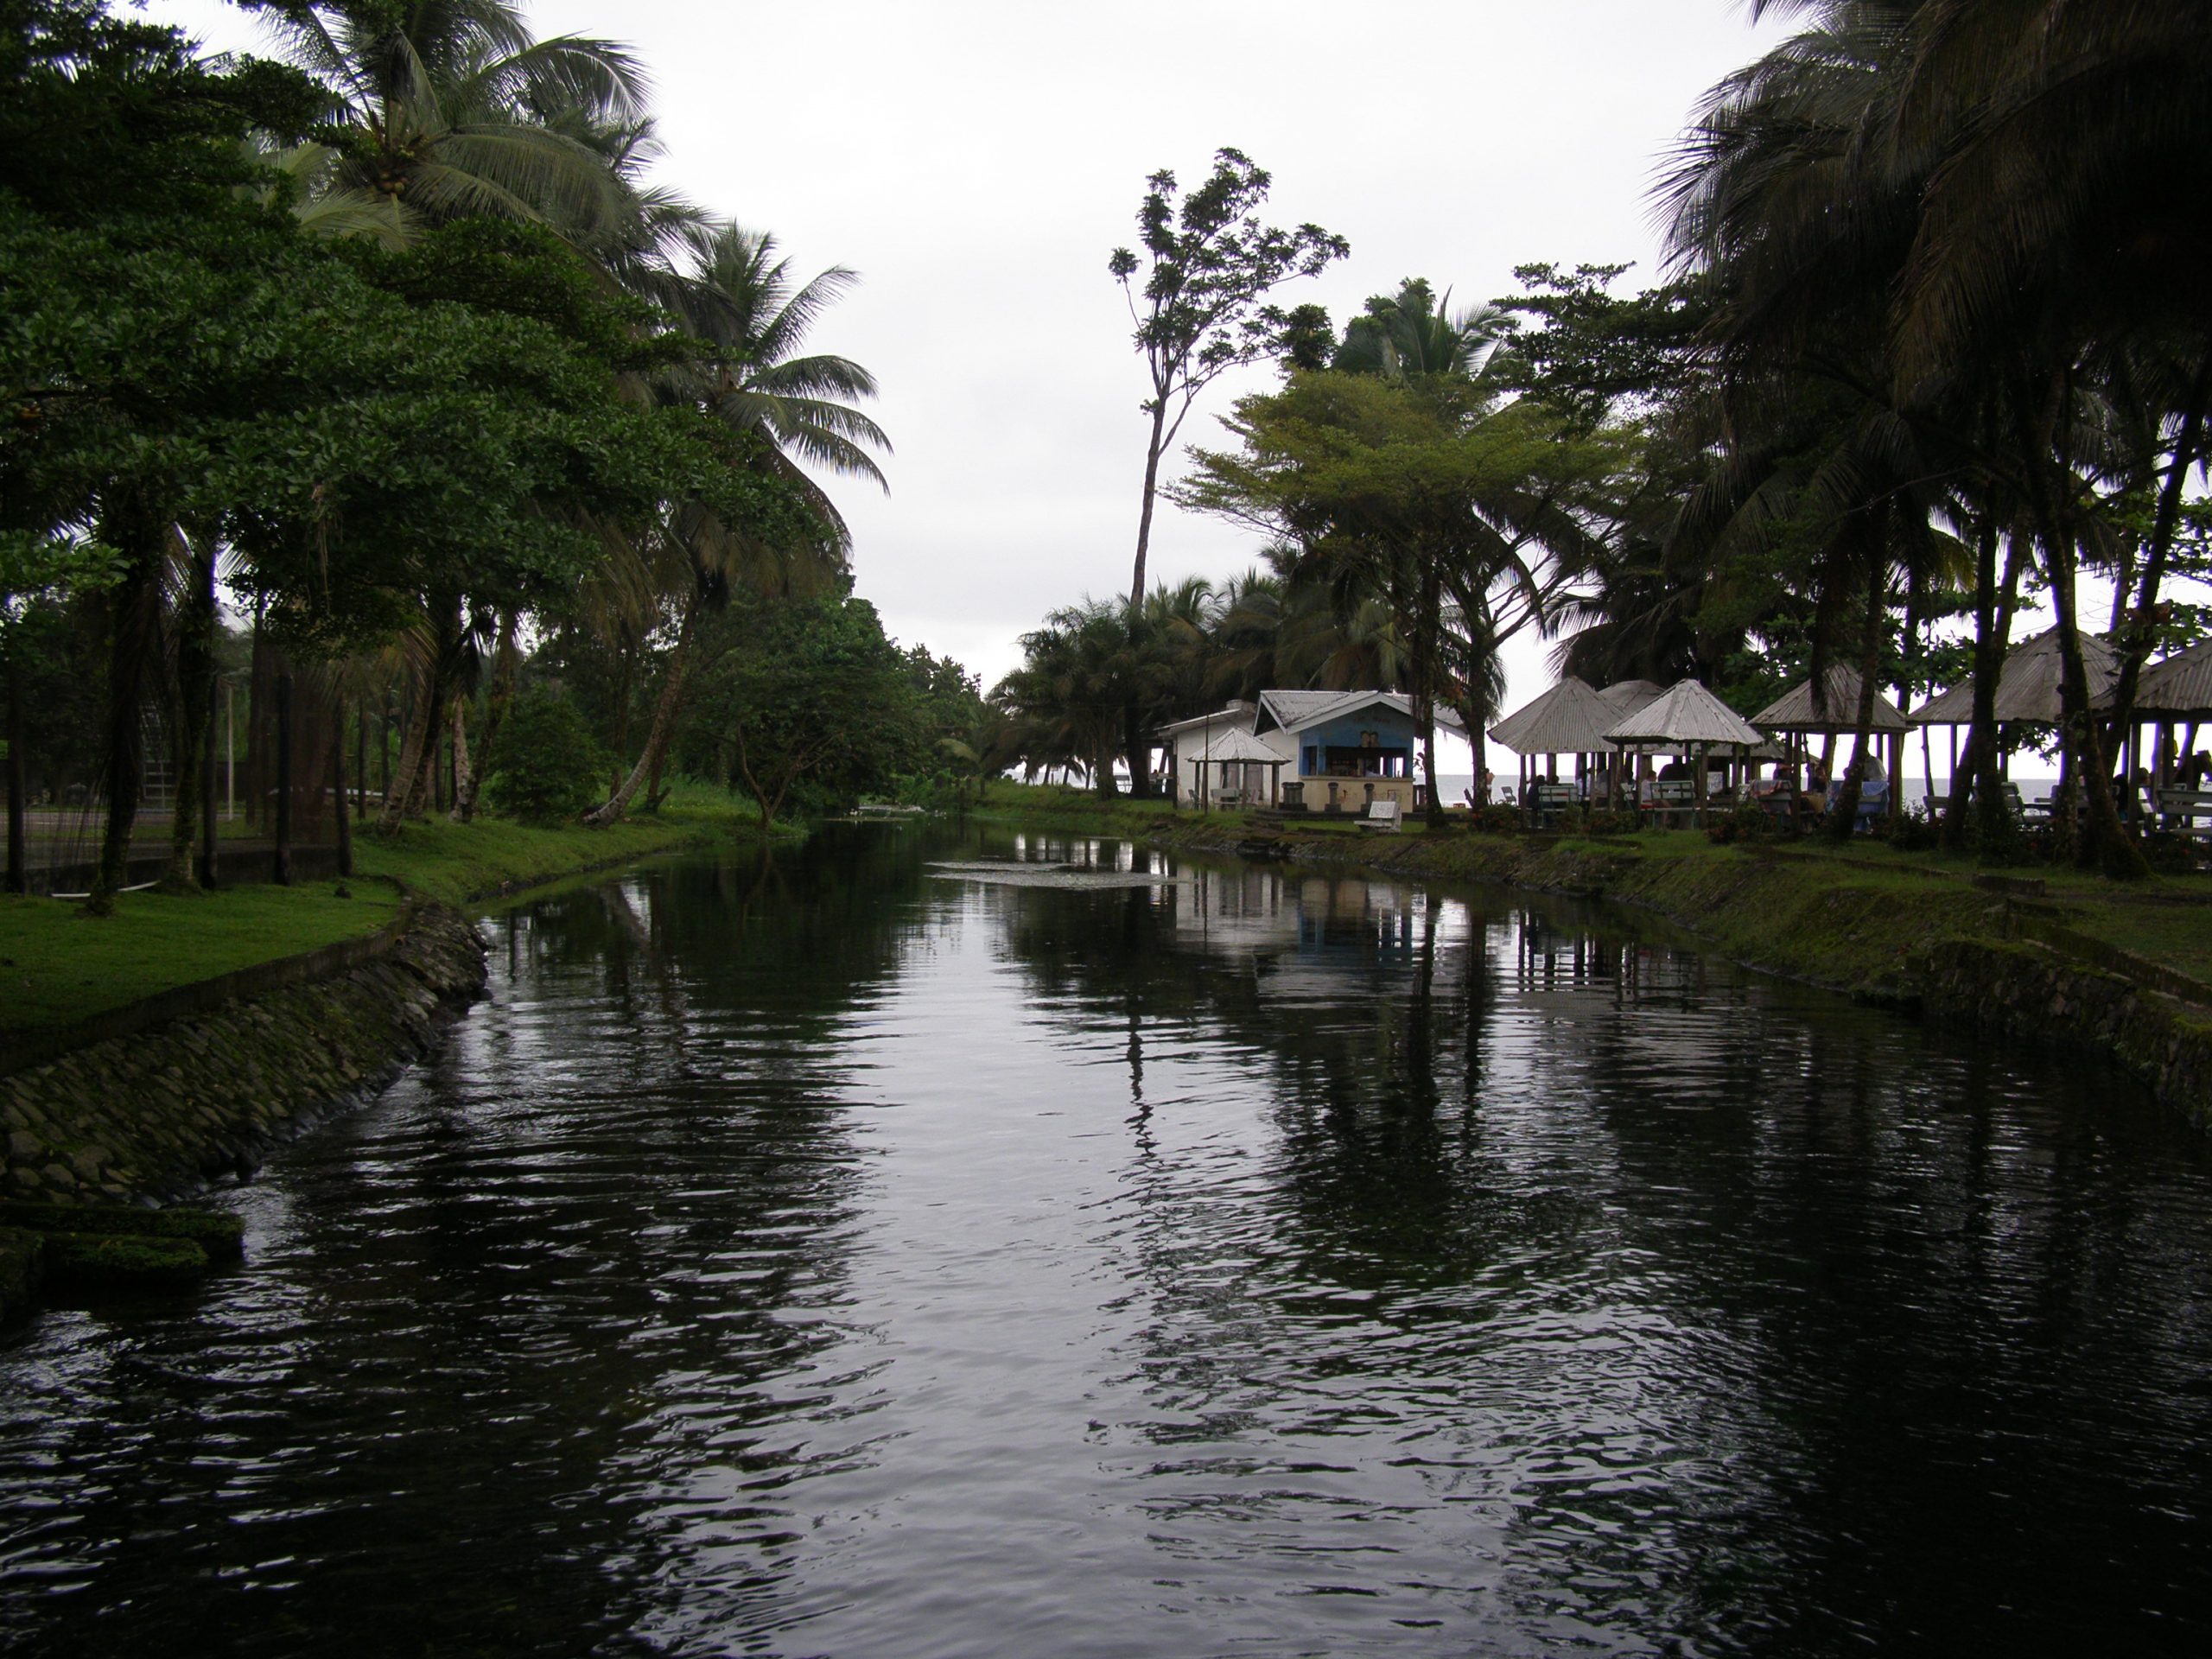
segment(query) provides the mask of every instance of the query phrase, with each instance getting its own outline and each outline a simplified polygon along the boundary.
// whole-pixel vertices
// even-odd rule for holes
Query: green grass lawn
[[[351,899],[334,898],[334,883],[321,882],[288,888],[251,885],[217,894],[172,896],[149,892],[122,894],[108,918],[89,917],[81,905],[38,897],[0,899],[0,1037],[81,1019],[181,983],[196,982],[380,929],[399,912],[398,889],[385,881],[355,881]]]
[[[121,894],[110,917],[90,917],[80,904],[45,898],[0,897],[0,1038],[74,1021],[180,984],[192,983],[377,931],[397,915],[404,893],[460,906],[474,899],[629,861],[700,841],[752,834],[755,819],[750,802],[702,785],[678,785],[659,815],[594,830],[577,825],[532,826],[491,817],[461,825],[441,820],[407,825],[395,837],[357,835],[350,898],[336,897],[340,884],[326,878],[283,887],[257,884],[177,897],[150,892]]]

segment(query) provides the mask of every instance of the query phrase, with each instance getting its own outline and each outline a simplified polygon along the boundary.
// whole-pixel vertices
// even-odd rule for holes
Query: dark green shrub
[[[57,1296],[87,1298],[137,1294],[166,1293],[189,1288],[204,1277],[211,1267],[207,1254],[199,1243],[188,1239],[57,1232],[45,1236],[45,1287]]]
[[[1782,832],[1780,823],[1775,817],[1756,803],[1745,802],[1712,819],[1707,825],[1708,839],[1718,844],[1732,844],[1777,839]]]
[[[86,1235],[186,1239],[199,1244],[212,1260],[235,1261],[243,1259],[243,1222],[228,1212],[178,1208],[160,1210],[110,1205],[85,1205],[11,1201],[0,1203],[0,1226]]]
[[[2163,875],[2188,874],[2195,870],[2198,861],[2196,846],[2189,838],[2173,833],[2152,832],[2145,836],[2143,845],[2145,858],[2153,871]]]
[[[495,810],[508,817],[541,823],[575,818],[602,801],[611,766],[573,703],[563,693],[537,688],[516,697],[499,735],[493,772],[486,780],[486,794]]]
[[[1469,815],[1471,830],[1485,833],[1510,833],[1521,828],[1520,810],[1515,806],[1493,803],[1473,810]]]
[[[1613,810],[1596,809],[1588,813],[1586,828],[1587,833],[1597,836],[1619,836],[1637,834],[1643,826],[1639,813],[1632,809]]]
[[[1924,852],[1936,848],[1940,836],[1940,825],[1930,818],[1923,804],[1919,804],[1898,815],[1890,822],[1886,840],[1894,849],[1905,852]]]

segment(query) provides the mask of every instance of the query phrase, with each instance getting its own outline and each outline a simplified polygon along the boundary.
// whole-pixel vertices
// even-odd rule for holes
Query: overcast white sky
[[[1141,373],[1108,251],[1135,238],[1133,216],[1147,174],[1166,166],[1195,184],[1220,145],[1238,146],[1274,175],[1271,218],[1318,223],[1350,238],[1351,258],[1281,297],[1325,302],[1340,323],[1365,297],[1419,274],[1469,302],[1507,293],[1516,263],[1638,262],[1624,284],[1651,278],[1658,252],[1644,193],[1702,90],[1778,35],[1750,27],[1737,0],[1444,0],[1325,5],[1298,0],[1122,0],[1111,4],[873,0],[819,5],[695,0],[539,0],[527,9],[538,34],[592,33],[630,43],[654,76],[667,182],[715,212],[774,232],[804,271],[844,264],[865,281],[819,327],[815,344],[867,365],[883,387],[876,414],[896,443],[887,499],[849,480],[833,486],[856,533],[859,585],[899,638],[954,655],[990,683],[1018,660],[1017,637],[1054,605],[1128,588],[1144,444]],[[1154,578],[1232,575],[1256,559],[1249,535],[1167,510],[1156,524],[1150,568]],[[220,48],[252,48],[260,37],[250,17],[216,0],[150,0],[147,11]],[[1510,703],[1549,683],[1533,643],[1513,652]],[[1223,388],[1185,433],[1209,442],[1232,393]]]

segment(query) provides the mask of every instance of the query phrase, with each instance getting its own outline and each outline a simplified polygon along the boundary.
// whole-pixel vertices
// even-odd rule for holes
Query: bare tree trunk
[[[343,702],[341,698],[334,704],[331,753],[332,792],[336,815],[338,876],[349,879],[353,873],[351,817],[346,799],[347,787],[345,759],[345,728]]]
[[[516,671],[518,614],[512,607],[504,613],[495,650],[493,682],[487,702],[486,720],[472,769],[456,801],[454,816],[458,822],[473,821],[484,779],[491,770],[496,746],[512,700]]]
[[[293,734],[292,706],[293,681],[289,671],[279,671],[275,681],[275,734],[276,775],[271,880],[278,886],[291,884],[292,781]]]
[[[207,732],[213,721],[215,612],[215,550],[212,536],[201,533],[183,539],[192,582],[176,620],[177,720],[172,739],[175,784],[168,863],[162,884],[164,891],[183,893],[194,886],[193,855],[202,795],[213,790],[213,779],[205,766]]]
[[[157,658],[162,525],[149,513],[127,510],[105,529],[125,555],[125,575],[109,595],[110,651],[105,778],[106,812],[100,851],[87,909],[101,915],[111,910],[114,894],[127,884],[128,857],[139,801],[143,744],[142,717],[147,667]]]
[[[457,698],[454,702],[451,723],[451,750],[453,773],[452,805],[448,815],[450,822],[467,822],[471,811],[463,800],[473,803],[475,791],[474,775],[466,735],[466,699]]]
[[[689,598],[657,705],[644,753],[607,802],[583,816],[584,824],[601,828],[620,819],[652,771],[671,737],[683,692],[696,630],[698,601],[695,595]]]
[[[2107,742],[2116,751],[2133,723],[2133,708],[2140,676],[2154,643],[2152,630],[2158,590],[2177,530],[2186,476],[2199,445],[2208,399],[2212,399],[2212,359],[2208,359],[2192,382],[2173,452],[2171,467],[2158,494],[2151,537],[2129,625],[2118,632],[2122,645],[2121,668],[2113,689],[2112,718],[2107,728]],[[2125,603],[2120,584],[2115,583],[2115,612]]]
[[[1164,394],[1155,399],[1146,462],[1129,604],[1133,620],[1141,611],[1145,594],[1149,538],[1154,514],[1160,464],[1166,443],[1166,400]]]
[[[6,645],[7,738],[8,749],[7,774],[8,799],[6,891],[16,895],[28,893],[27,808],[28,772],[22,715],[22,696],[19,639],[0,633],[0,644]]]
[[[1858,799],[1867,776],[1867,745],[1873,734],[1873,689],[1883,668],[1883,556],[1877,550],[1867,574],[1867,610],[1860,620],[1860,633],[1858,637],[1858,707],[1852,714],[1852,762],[1842,778],[1842,788],[1827,816],[1828,841],[1848,841],[1858,824]]]
[[[397,830],[408,814],[422,781],[424,753],[435,721],[435,707],[442,699],[435,663],[426,664],[420,675],[423,683],[418,694],[412,696],[403,733],[397,768],[388,776],[377,826],[379,832],[388,833]]]

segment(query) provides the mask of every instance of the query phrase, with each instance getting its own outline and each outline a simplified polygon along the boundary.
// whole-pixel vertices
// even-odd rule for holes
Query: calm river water
[[[248,1219],[251,1265],[186,1300],[43,1316],[0,1338],[0,1646],[20,1654],[1027,1656],[2212,1652],[2212,1154],[2103,1073],[1975,1046],[1645,942],[1601,917],[1515,900],[1183,862],[1123,847],[883,829],[832,836],[772,862],[671,861],[491,919],[493,991],[436,1061],[223,1197]],[[1073,860],[1151,880],[931,865],[994,855]]]

